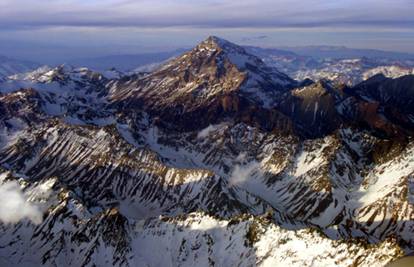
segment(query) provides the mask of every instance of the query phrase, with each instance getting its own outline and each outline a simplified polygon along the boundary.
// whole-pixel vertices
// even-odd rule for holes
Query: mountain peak
[[[209,36],[208,38],[201,42],[201,44],[205,44],[215,46],[221,48],[230,47],[228,46],[237,47],[241,47],[229,41],[219,37],[215,36]]]
[[[226,40],[217,36],[213,35],[210,36],[209,35],[205,41],[208,42],[213,42],[218,44],[224,42],[230,42]]]
[[[112,98],[117,100],[124,99],[129,102],[131,99],[146,97],[154,100],[147,99],[144,101],[160,108],[171,105],[179,105],[188,108],[198,101],[200,105],[213,101],[225,94],[235,93],[239,96],[243,95],[248,102],[254,102],[263,108],[271,108],[276,100],[278,95],[296,86],[296,81],[274,68],[268,66],[258,57],[248,53],[244,48],[216,36],[211,36],[198,44],[195,48],[163,65],[158,69],[146,76],[126,84],[118,83]]]
[[[213,52],[215,51],[219,52],[223,52],[228,55],[241,55],[248,56],[252,58],[253,56],[246,52],[246,50],[242,47],[238,45],[226,40],[216,36],[209,36],[209,37],[197,45],[193,50],[202,52],[205,51]],[[259,58],[253,57],[257,60]]]
[[[247,74],[250,78],[264,76],[262,75],[268,76],[266,80],[271,81],[272,84],[268,84],[268,87],[273,87],[273,89],[289,88],[293,87],[294,81],[286,75],[280,72],[276,69],[268,66],[258,57],[250,53],[243,47],[216,36],[210,36],[200,43],[190,52],[191,56],[201,59],[207,59],[208,62],[212,57],[218,63],[227,61],[236,67],[240,71]],[[183,56],[187,58],[187,55]]]
[[[235,65],[236,65],[239,70],[244,71],[246,68],[246,64],[255,65],[264,65],[261,59],[248,53],[243,47],[221,38],[216,36],[210,36],[200,43],[192,50],[192,54],[195,55],[204,57],[217,56],[223,59],[225,58]]]
[[[258,57],[250,54],[242,47],[215,36],[210,36],[190,51],[166,63],[156,70],[143,77],[132,77],[128,80],[117,82],[111,89],[111,101],[128,109],[138,105],[143,106],[151,113],[156,114],[165,121],[173,121],[183,129],[193,129],[193,127],[204,127],[217,122],[227,117],[238,118],[251,113],[251,109],[262,110],[265,114],[261,117],[268,117],[268,111],[275,106],[279,96],[297,85],[296,81],[274,68],[268,66]],[[194,119],[203,118],[199,125],[194,125]],[[265,122],[259,122],[268,127],[270,119]]]

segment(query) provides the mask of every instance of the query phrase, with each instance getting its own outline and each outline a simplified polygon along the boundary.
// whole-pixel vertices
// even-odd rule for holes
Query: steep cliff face
[[[189,52],[167,63],[145,77],[140,78],[132,76],[120,81],[114,81],[110,86],[110,98],[114,104],[130,110],[141,109],[161,117],[165,121],[169,121],[184,129],[194,129],[207,126],[212,123],[218,123],[221,117],[230,117],[244,118],[251,114],[258,113],[262,119],[257,118],[255,122],[267,127],[276,119],[287,120],[280,114],[274,115],[277,111],[269,111],[275,104],[279,95],[297,84],[294,80],[272,68],[268,67],[258,58],[247,53],[243,48],[217,37],[210,37]],[[263,120],[265,119],[269,121],[268,126]],[[197,120],[197,124],[192,123]]]
[[[348,93],[355,96],[360,99],[364,99],[371,106],[371,110],[367,113],[373,114],[375,107],[383,117],[382,124],[397,124],[398,126],[410,131],[413,131],[414,127],[413,122],[413,113],[414,115],[413,104],[414,90],[413,85],[414,79],[413,75],[404,76],[396,79],[387,78],[382,75],[377,75],[364,82],[348,90]],[[373,119],[378,122],[380,118]],[[387,129],[389,130],[398,131],[395,129]]]
[[[319,82],[310,84],[310,85],[289,91],[283,95],[282,100],[279,100],[278,107],[284,113],[295,122],[298,132],[306,136],[322,136],[327,133],[330,133],[338,128],[341,124],[345,122],[341,115],[336,108],[339,103],[345,97],[342,91],[325,81],[319,81]]]

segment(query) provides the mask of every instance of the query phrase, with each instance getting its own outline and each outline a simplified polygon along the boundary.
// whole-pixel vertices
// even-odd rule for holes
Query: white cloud
[[[246,152],[242,152],[236,157],[235,161],[236,159],[236,162],[244,163],[247,159],[247,154]]]
[[[4,223],[16,223],[25,218],[30,219],[33,223],[37,224],[41,223],[42,219],[42,213],[39,207],[34,204],[29,202],[21,190],[19,185],[16,181],[11,181],[0,185],[0,221]]]
[[[209,136],[212,132],[216,131],[225,125],[226,124],[223,123],[215,125],[210,125],[199,132],[197,136],[197,139],[203,139]]]
[[[249,179],[251,179],[253,175],[257,174],[257,172],[261,172],[260,169],[260,163],[256,161],[254,161],[244,165],[236,165],[233,170],[229,179],[229,184],[232,185],[238,185],[238,186],[243,184]]]

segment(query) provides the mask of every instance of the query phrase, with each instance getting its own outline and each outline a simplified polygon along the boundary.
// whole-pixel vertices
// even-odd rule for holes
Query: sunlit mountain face
[[[414,53],[412,47],[410,18],[414,4],[403,0],[394,2],[348,1],[347,5],[322,1],[206,1],[202,3],[187,1],[77,1],[6,0],[0,4],[0,113],[0,266],[104,266],[310,266],[411,266],[414,244]]]

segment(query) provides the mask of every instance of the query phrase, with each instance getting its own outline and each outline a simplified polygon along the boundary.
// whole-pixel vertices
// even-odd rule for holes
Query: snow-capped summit
[[[79,68],[64,64],[63,64],[56,67],[42,66],[32,71],[16,74],[8,77],[1,85],[0,91],[9,92],[21,88],[34,88],[43,91],[58,93],[64,93],[72,90],[91,91],[99,91],[103,90],[104,86],[108,82],[108,78],[97,72],[95,72],[87,68]]]
[[[47,83],[56,82],[64,84],[70,81],[78,81],[80,82],[87,79],[92,80],[100,80],[104,79],[103,75],[83,67],[78,68],[65,64],[63,64],[56,67],[52,68],[45,66],[38,69],[32,72],[25,74],[27,75],[22,77],[17,74],[17,78],[19,79],[35,81],[42,83]]]
[[[208,124],[221,119],[228,114],[241,114],[256,109],[263,109],[268,110],[274,106],[279,95],[296,86],[296,81],[273,68],[267,66],[257,57],[250,54],[243,48],[217,37],[209,37],[190,51],[164,64],[157,69],[145,76],[134,76],[126,77],[110,85],[110,97],[114,103],[128,108],[140,106],[144,106],[149,111],[166,117],[168,121],[174,121],[178,124],[183,124],[185,128],[196,125],[188,124],[194,116],[199,117],[203,114],[202,119]]]
[[[70,65],[64,64],[55,67],[51,67],[46,65],[40,67],[34,70],[27,72],[19,73],[8,77],[9,80],[20,81],[26,81],[42,83],[48,83],[57,82],[63,84],[73,81],[81,82],[87,80],[102,81],[110,79],[117,79],[123,76],[123,73],[115,69],[111,69],[104,72],[103,73],[97,72],[85,67],[75,67]]]
[[[52,69],[50,66],[44,65],[32,70],[31,70],[27,72],[18,73],[13,75],[11,75],[7,78],[10,80],[19,80],[36,81],[45,74],[53,70]]]
[[[250,81],[261,77],[259,76],[271,76],[269,82],[273,83],[273,86],[278,89],[285,89],[290,88],[296,84],[291,78],[275,69],[268,66],[258,57],[250,53],[243,47],[221,38],[214,36],[210,36],[198,45],[194,50],[200,53],[207,51],[208,52],[217,52],[237,67],[239,71],[246,72]]]
[[[367,71],[363,73],[363,77],[365,81],[366,80],[373,76],[377,74],[382,74],[387,77],[392,78],[398,78],[407,75],[414,75],[414,68],[391,65],[392,66],[381,66],[368,70]]]
[[[210,36],[205,40],[198,44],[194,50],[199,53],[208,52],[212,53],[215,52],[220,52],[225,54],[227,58],[241,70],[246,70],[248,64],[253,65],[264,65],[261,59],[248,53],[245,48],[244,48],[224,39],[214,36]]]
[[[105,98],[107,93],[106,86],[109,80],[101,74],[93,71],[87,68],[79,68],[64,64],[55,67],[43,66],[26,73],[16,74],[8,77],[4,82],[0,83],[0,92],[13,94],[18,93],[20,89],[30,89],[36,91],[39,104],[39,108],[48,115],[59,116],[65,115],[79,122],[83,120],[89,120],[93,117],[100,117],[101,108],[106,102]]]

